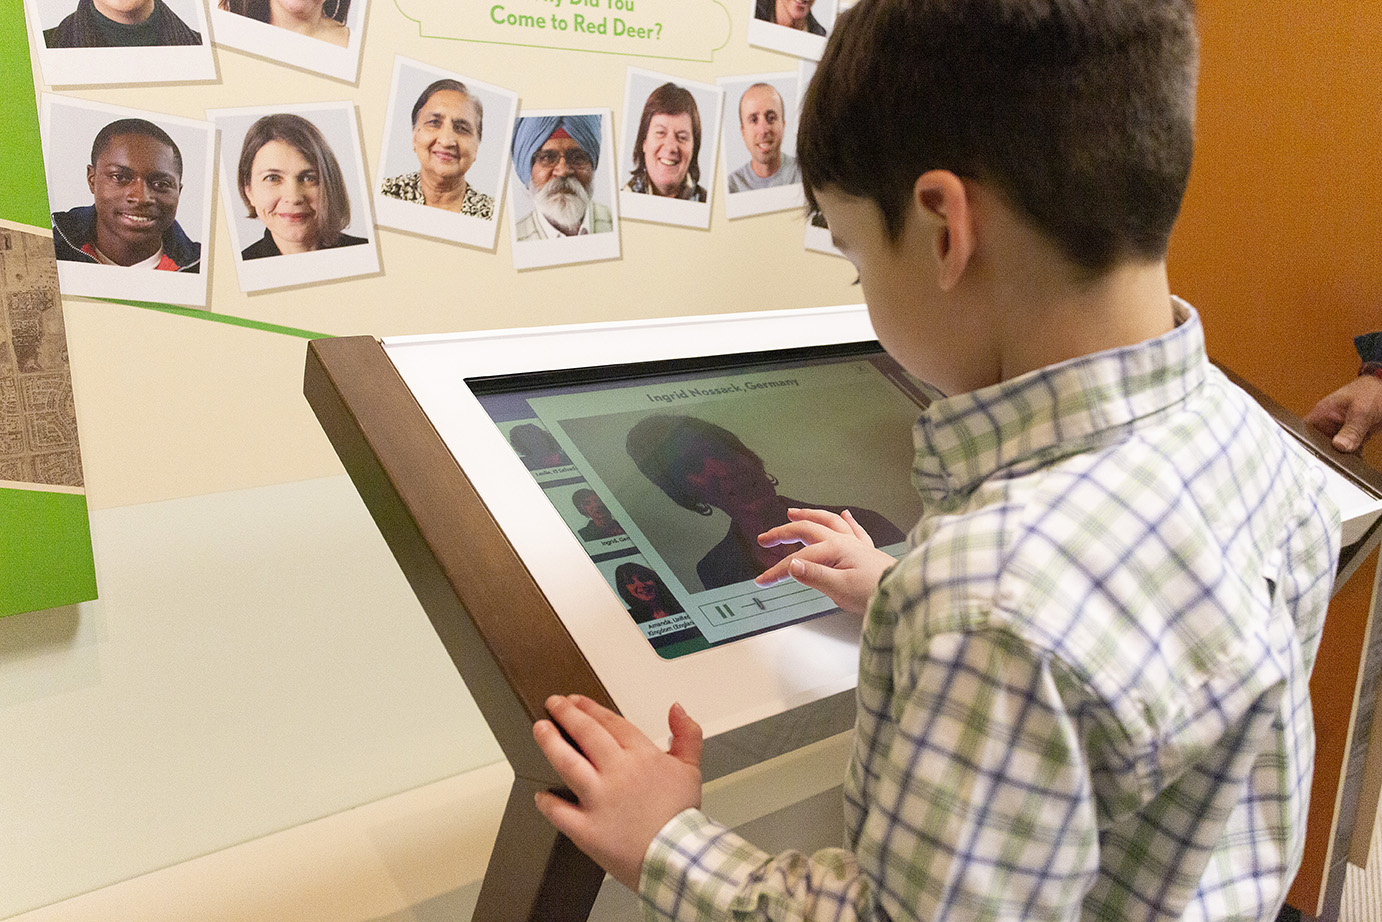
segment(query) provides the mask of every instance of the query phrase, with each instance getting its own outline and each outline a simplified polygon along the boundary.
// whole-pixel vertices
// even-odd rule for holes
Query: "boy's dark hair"
[[[1095,275],[1126,259],[1162,259],[1190,174],[1198,51],[1193,0],[863,0],[839,18],[806,94],[797,147],[808,203],[816,208],[814,190],[828,187],[876,202],[893,241],[902,233],[906,206],[918,176],[935,168],[987,183],[1063,250],[1073,263]]]
[[[179,148],[172,138],[164,129],[150,121],[140,118],[123,118],[109,123],[99,130],[93,141],[90,158],[90,165],[95,167],[100,156],[115,137],[123,135],[140,135],[148,137],[167,146],[172,152],[179,180],[182,176],[183,162]]]

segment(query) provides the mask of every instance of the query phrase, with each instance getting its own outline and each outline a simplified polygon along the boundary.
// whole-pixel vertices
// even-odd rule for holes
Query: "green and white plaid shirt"
[[[1271,920],[1300,862],[1313,755],[1308,683],[1338,555],[1338,515],[1322,492],[1322,474],[1258,406],[1207,363],[1198,316],[1177,300],[1178,328],[1152,342],[1081,358],[934,404],[917,423],[915,480],[927,510],[911,537],[913,549],[883,578],[863,628],[855,749],[845,785],[847,849],[770,856],[692,810],[665,827],[645,858],[640,886],[649,919],[1026,920]]]

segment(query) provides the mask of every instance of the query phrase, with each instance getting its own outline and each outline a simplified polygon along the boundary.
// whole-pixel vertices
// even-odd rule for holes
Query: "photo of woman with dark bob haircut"
[[[351,30],[345,25],[351,0],[220,0],[217,8],[341,47],[348,47]]]
[[[668,82],[658,87],[649,95],[643,108],[633,152],[634,169],[626,187],[628,191],[702,203],[707,200],[707,192],[699,183],[702,130],[700,115],[693,95],[684,87]]]
[[[237,188],[251,218],[258,218],[266,227],[262,238],[241,251],[244,260],[365,244],[368,240],[342,233],[350,221],[350,203],[340,165],[319,129],[309,120],[295,114],[277,113],[260,117],[250,128],[243,141],[237,172]]]
[[[882,514],[863,508],[806,503],[777,494],[778,480],[767,472],[764,461],[730,431],[698,417],[656,414],[640,420],[627,434],[626,449],[638,470],[679,506],[704,516],[712,516],[717,509],[729,517],[729,527],[723,539],[700,558],[695,570],[706,590],[752,579],[800,548],[794,543],[765,547],[758,544],[757,536],[788,521],[789,508],[816,508],[843,515],[847,511],[879,547],[903,541],[904,533]]]
[[[643,565],[635,562],[624,562],[615,569],[614,579],[618,593],[636,623],[641,624],[684,611],[683,607],[671,595],[655,572]]]

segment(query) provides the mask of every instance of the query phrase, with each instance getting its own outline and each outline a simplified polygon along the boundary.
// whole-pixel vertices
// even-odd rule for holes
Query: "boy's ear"
[[[961,278],[975,247],[975,231],[968,193],[962,180],[955,174],[947,170],[931,170],[918,177],[914,186],[913,204],[925,220],[923,225],[931,239],[935,257],[940,268],[938,283],[943,291],[952,290]]]

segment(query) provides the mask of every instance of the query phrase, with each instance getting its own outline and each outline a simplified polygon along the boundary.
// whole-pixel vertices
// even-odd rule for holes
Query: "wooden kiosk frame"
[[[647,712],[632,715],[626,679],[622,695],[608,665],[595,663],[559,615],[526,539],[509,534],[513,514],[492,509],[506,500],[476,485],[390,355],[386,343],[363,336],[313,340],[308,347],[303,392],[515,772],[515,779],[473,917],[477,921],[583,922],[589,915],[605,873],[536,813],[533,794],[561,784],[532,739],[531,725],[546,715],[544,701],[552,694],[580,693],[623,713],[655,737],[661,730]],[[628,330],[641,331],[652,351],[632,353],[639,359],[677,358],[734,343],[770,341],[783,348],[873,339],[863,305],[852,307],[468,334],[459,338],[520,346],[529,337],[575,336],[582,348],[568,351],[571,367],[628,361],[627,343],[606,350],[602,341]],[[840,671],[808,689],[795,689],[756,711],[708,723],[703,775],[710,780],[853,728],[855,675]],[[1368,517],[1341,561],[1341,577],[1350,574],[1382,536],[1382,476],[1351,458],[1341,458],[1290,414],[1250,388],[1265,407],[1366,498],[1357,514]],[[857,627],[849,620],[828,616],[811,623],[835,645],[851,645],[857,658]],[[1382,663],[1359,663],[1359,701],[1375,698]],[[1357,804],[1340,803],[1330,836],[1347,844]],[[1371,716],[1354,710],[1350,738],[1365,751]],[[1375,642],[1364,659],[1382,659]],[[726,340],[724,330],[751,335]],[[1357,787],[1356,780],[1344,777],[1340,787]],[[1327,868],[1327,891],[1337,890]]]
[[[650,708],[610,663],[596,664],[568,629],[542,584],[544,576],[530,540],[524,557],[513,510],[494,512],[509,501],[506,490],[478,488],[395,364],[385,344],[368,336],[314,340],[308,346],[304,393],[515,772],[515,780],[474,916],[475,920],[585,920],[605,874],[535,812],[533,793],[561,785],[531,738],[531,724],[546,715],[544,701],[553,693],[580,693],[623,713],[655,738],[665,733],[665,706]],[[757,662],[809,677],[796,682],[769,683],[768,703],[701,721],[707,732],[702,771],[707,781],[853,729],[858,620],[839,613],[773,630],[771,637],[800,652],[765,658],[766,634],[686,657],[730,656],[734,675]],[[874,340],[865,310],[855,307],[476,334],[460,338],[503,344],[555,337],[572,365],[615,364],[632,356],[650,361],[764,348],[807,347]],[[678,659],[655,667],[678,675],[689,671]],[[562,358],[520,359],[535,369]],[[530,479],[514,489],[541,492]],[[701,719],[706,706],[687,707]],[[509,465],[521,467],[505,445]],[[552,538],[574,542],[569,533]]]

